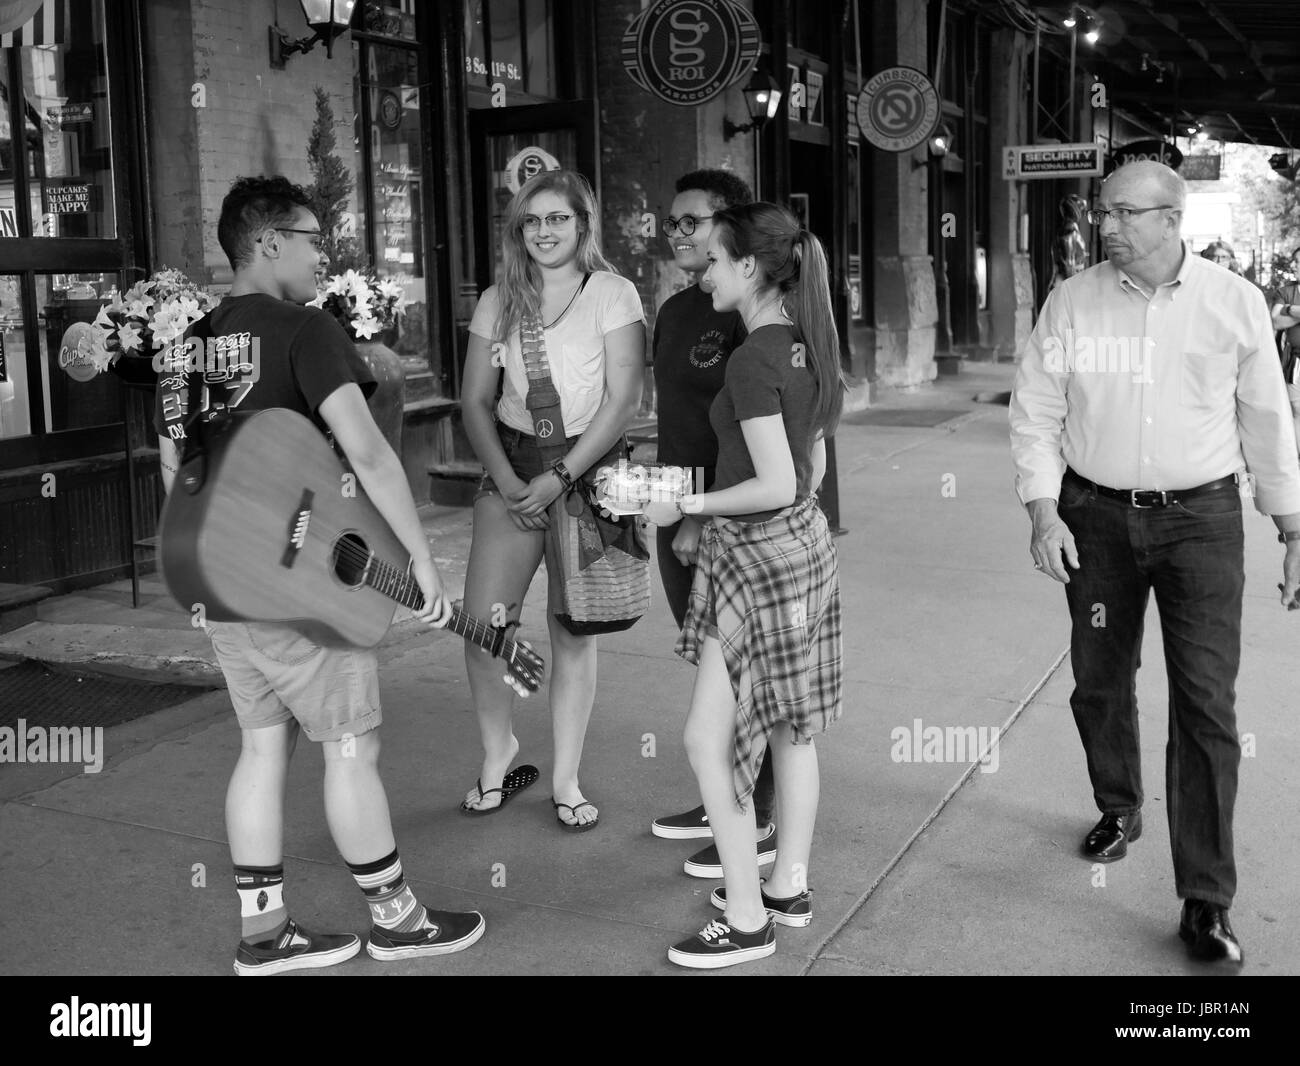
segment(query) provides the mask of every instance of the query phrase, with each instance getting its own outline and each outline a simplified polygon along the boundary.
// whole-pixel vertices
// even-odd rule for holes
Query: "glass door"
[[[595,112],[591,100],[470,112],[472,182],[475,218],[477,283],[480,293],[494,282],[501,265],[501,228],[510,199],[523,182],[542,170],[573,169],[583,174],[599,195],[600,181],[595,143]]]

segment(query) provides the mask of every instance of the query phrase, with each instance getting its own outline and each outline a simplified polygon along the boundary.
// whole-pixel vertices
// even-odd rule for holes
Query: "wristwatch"
[[[573,479],[566,466],[562,460],[556,460],[551,466],[551,470],[555,473],[560,480],[564,488],[569,491],[573,486]]]
[[[1300,531],[1288,531],[1278,533],[1278,542],[1284,544],[1291,541],[1300,540]]]

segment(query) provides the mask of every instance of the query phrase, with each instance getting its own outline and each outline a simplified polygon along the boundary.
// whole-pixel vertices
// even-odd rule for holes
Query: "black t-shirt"
[[[710,411],[710,421],[718,439],[719,450],[714,492],[754,479],[756,473],[740,424],[742,420],[781,414],[796,473],[796,501],[804,499],[812,489],[812,450],[819,427],[813,425],[816,400],[816,378],[810,355],[797,348],[790,326],[774,324],[758,327],[733,353],[726,368],[725,385],[714,401]],[[772,510],[729,516],[741,521],[752,522],[763,521],[779,512]]]
[[[324,433],[328,428],[318,412],[320,404],[340,386],[356,382],[368,398],[378,384],[342,327],[329,313],[257,293],[227,298],[191,331],[192,363],[204,367],[204,381],[212,400],[241,411],[284,407],[309,417]],[[165,369],[159,378],[155,404],[155,427],[160,435],[180,439],[178,431],[186,413],[188,389],[186,373]],[[204,344],[199,336],[209,332],[213,335]]]
[[[658,412],[658,461],[682,466],[711,468],[717,464],[718,442],[709,424],[709,409],[724,382],[726,365],[732,352],[745,336],[744,324],[738,312],[718,312],[713,308],[712,297],[695,284],[667,299],[658,311],[653,333],[653,360]]]

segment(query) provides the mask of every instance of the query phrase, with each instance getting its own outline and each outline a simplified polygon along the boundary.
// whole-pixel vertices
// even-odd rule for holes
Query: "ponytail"
[[[786,300],[786,308],[792,320],[794,337],[804,344],[814,365],[817,389],[814,424],[828,436],[834,435],[842,410],[846,384],[840,364],[840,344],[831,303],[827,260],[820,241],[809,231],[801,228],[792,246],[792,257],[797,265],[792,291]]]
[[[715,214],[715,227],[720,242],[732,259],[753,255],[762,270],[766,283],[782,295],[786,312],[792,320],[795,339],[803,344],[814,370],[817,389],[813,428],[833,436],[842,410],[846,383],[840,365],[840,344],[832,310],[826,257],[820,241],[800,224],[788,210],[770,203],[759,202],[721,210]]]

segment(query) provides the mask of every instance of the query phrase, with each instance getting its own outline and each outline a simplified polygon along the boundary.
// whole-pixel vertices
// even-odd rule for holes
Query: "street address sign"
[[[1103,172],[1103,160],[1102,145],[1091,143],[1020,146],[1006,146],[1003,150],[1003,178],[1009,180],[1044,179],[1075,177],[1100,176]]]

